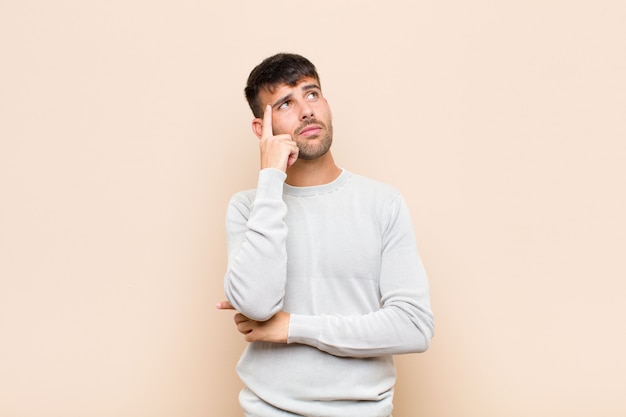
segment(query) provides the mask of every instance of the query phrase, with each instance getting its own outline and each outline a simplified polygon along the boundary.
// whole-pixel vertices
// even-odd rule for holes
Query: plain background
[[[238,416],[238,381],[234,368],[244,343],[232,324],[232,312],[215,311],[215,303],[223,298],[222,279],[225,268],[224,213],[230,194],[256,185],[258,151],[242,89],[251,67],[276,51],[298,52],[317,64],[335,119],[334,157],[343,168],[391,183],[402,191],[410,207],[421,252],[431,283],[437,333],[427,354],[397,357],[398,377],[395,417],[577,417],[626,415],[625,251],[626,247],[626,7],[622,1],[366,1],[296,1],[0,0],[0,415],[7,417],[134,416]]]

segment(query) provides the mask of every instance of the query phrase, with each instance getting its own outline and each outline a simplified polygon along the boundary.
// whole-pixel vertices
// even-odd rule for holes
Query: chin
[[[298,159],[307,160],[314,160],[319,158],[327,154],[331,146],[331,142],[324,142],[316,146],[312,146],[305,144],[299,147],[299,152]]]

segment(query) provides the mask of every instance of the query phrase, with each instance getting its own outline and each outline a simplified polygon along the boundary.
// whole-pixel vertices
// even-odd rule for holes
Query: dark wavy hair
[[[252,70],[248,78],[246,86],[244,90],[246,99],[255,117],[262,117],[264,110],[262,106],[258,101],[258,94],[261,89],[266,89],[271,92],[280,84],[286,84],[290,86],[295,86],[303,77],[310,77],[320,82],[319,76],[315,67],[309,60],[302,56],[296,54],[286,53],[279,53],[264,60]]]

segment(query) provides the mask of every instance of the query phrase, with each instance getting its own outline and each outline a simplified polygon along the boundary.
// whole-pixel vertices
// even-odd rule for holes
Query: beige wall
[[[625,316],[626,180],[626,8],[621,1],[329,1],[229,1],[86,1],[0,0],[0,415],[8,417],[61,416],[238,416],[238,381],[233,367],[244,344],[230,322],[232,313],[214,311],[214,303],[221,299],[225,258],[223,215],[230,194],[254,184],[259,159],[242,90],[249,69],[275,51],[298,51],[316,62],[335,115],[335,157],[344,168],[389,182],[401,189],[410,205],[421,250],[431,281],[438,330],[429,353],[399,357],[396,417],[626,416]]]

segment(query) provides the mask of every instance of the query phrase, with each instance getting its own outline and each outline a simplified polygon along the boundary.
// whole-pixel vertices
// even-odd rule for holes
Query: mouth
[[[302,129],[298,134],[301,136],[315,136],[319,134],[321,132],[322,128],[321,126],[315,124],[311,124]]]

